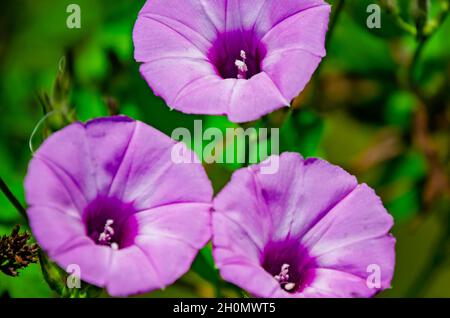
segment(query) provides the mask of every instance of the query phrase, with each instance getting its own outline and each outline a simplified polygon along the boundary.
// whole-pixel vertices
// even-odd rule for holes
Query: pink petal
[[[230,98],[228,109],[228,115],[230,120],[234,122],[247,122],[255,120],[277,109],[290,105],[290,101],[283,96],[277,86],[267,74],[262,72],[247,80],[237,80]]]
[[[87,178],[94,178],[98,195],[106,195],[128,149],[129,144],[133,136],[136,126],[136,122],[128,118],[119,116],[114,118],[104,119],[99,119],[91,121],[85,125],[87,143],[89,147],[87,157],[83,159],[91,163],[92,175],[86,174]]]
[[[319,159],[310,159],[304,160],[300,155],[292,153],[281,154],[278,174],[265,174],[259,173],[259,168],[254,169],[261,186],[264,191],[264,196],[267,207],[271,212],[273,216],[275,232],[274,239],[283,239],[288,235],[299,237],[304,234],[334,206],[356,187],[357,183],[356,179],[342,169]]]
[[[63,187],[57,192],[61,193],[64,188],[68,193],[60,198],[52,199],[48,201],[59,205],[64,202],[67,207],[67,196],[70,196],[74,206],[80,209],[96,196],[97,192],[95,179],[91,177],[92,167],[91,161],[85,159],[90,157],[85,128],[82,124],[75,124],[67,127],[52,135],[52,138],[47,139],[35,154],[29,168],[30,173],[25,182],[25,186],[27,194],[27,201],[29,205],[46,204],[42,200],[56,193],[56,187]]]
[[[181,276],[188,272],[198,252],[198,250],[178,239],[165,237],[161,238],[155,235],[141,235],[136,237],[135,243],[145,254],[152,262],[155,271],[159,281],[161,282],[160,288],[163,288],[172,284]]]
[[[259,13],[255,21],[255,28],[258,34],[264,34],[268,32],[279,24],[283,22],[287,19],[299,13],[308,11],[317,6],[322,6],[326,4],[326,2],[322,0],[283,0],[282,6],[278,1],[265,0],[258,1],[257,2],[258,5],[262,1],[264,2],[264,5],[260,8]]]
[[[270,31],[265,34],[261,40],[261,45],[267,49],[267,57],[278,51],[284,51],[294,49],[300,49],[310,53],[318,57],[324,57],[326,53],[325,50],[325,39],[328,26],[328,21],[331,8],[329,5],[321,5],[292,15],[273,27]]]
[[[188,99],[190,90],[196,87],[200,81],[204,81],[208,84],[218,78],[212,65],[208,61],[200,59],[183,58],[177,57],[170,57],[143,64],[140,68],[141,73],[153,90],[156,96],[160,96],[165,99],[168,105],[173,108],[180,109],[190,109],[188,105],[182,103],[189,103],[190,107],[208,112],[208,110],[213,114],[219,114],[225,112],[221,104],[205,103],[203,98],[193,102]],[[183,97],[187,100],[181,101]],[[170,86],[166,84],[170,82]]]
[[[262,64],[262,68],[276,85],[283,96],[285,96],[286,100],[291,100],[297,96],[305,87],[309,82],[311,78],[321,61],[321,58],[301,49],[293,49],[289,50],[279,51],[273,53],[265,58]]]
[[[202,248],[211,237],[210,220],[210,213],[211,205],[200,203],[182,203],[176,204],[174,203],[139,212],[135,214],[139,229],[138,235],[158,235],[162,240],[166,238],[178,240],[190,246],[198,249]]]
[[[234,87],[237,81],[236,79],[223,79],[214,73],[214,75],[207,75],[191,81],[184,86],[178,92],[173,102],[169,104],[176,109],[188,113],[198,113],[212,115],[222,115],[227,113]]]
[[[303,244],[310,248],[310,256],[321,255],[334,250],[345,247],[358,242],[380,237],[386,235],[393,225],[393,218],[384,208],[380,199],[371,188],[364,184],[360,185],[343,199],[326,214],[302,239]]]
[[[330,269],[317,268],[308,270],[305,274],[307,277],[312,276],[308,279],[313,282],[301,292],[300,297],[315,298],[331,297],[336,298],[365,297],[371,297],[377,290],[368,288],[364,279],[348,273]]]
[[[55,133],[48,139],[44,143],[34,155],[29,167],[25,183],[28,204],[32,206],[57,206],[61,211],[73,214],[75,208],[80,215],[87,204],[100,194],[106,195],[126,152],[134,130],[135,122],[125,117],[118,117],[94,120],[85,125],[78,123],[69,126]]]
[[[189,1],[169,0],[152,0],[146,2],[139,15],[154,14],[169,18],[175,22],[183,24],[191,30],[195,31],[205,37],[206,39],[213,40],[218,29],[223,30],[224,28],[224,18],[225,14],[224,5],[224,0],[193,0]]]
[[[177,21],[160,15],[161,14],[140,14],[135,25],[133,33],[133,38],[135,45],[135,57],[138,62],[149,62],[156,61],[163,58],[175,57],[195,59],[203,59],[207,56],[205,53],[211,44],[198,33],[194,31]]]
[[[262,242],[257,238],[252,238],[245,226],[238,222],[232,220],[223,213],[214,212],[213,215],[213,234],[214,257],[217,268],[220,268],[231,260],[245,258],[247,262],[255,265],[256,266],[260,266],[262,251],[264,247]]]
[[[246,262],[246,259],[242,258],[243,259],[235,259],[230,262],[225,263],[223,267],[220,268],[220,273],[223,279],[239,286],[243,288],[253,296],[258,297],[262,297],[266,298],[271,296],[281,289],[277,281],[268,273],[262,268]]]
[[[34,236],[45,251],[51,256],[62,251],[68,250],[72,247],[81,243],[92,242],[86,235],[86,229],[78,213],[74,211],[71,215],[65,211],[61,211],[54,208],[50,208],[43,206],[38,206],[34,207],[30,207],[27,211],[30,225],[33,230],[33,234]]]
[[[137,221],[139,230],[136,238],[135,243],[144,253],[151,262],[154,270],[162,287],[170,285],[177,279],[188,271],[199,249],[203,247],[211,237],[210,221],[210,213],[211,205],[207,204],[193,203],[182,203],[163,206],[137,213],[135,217]]]
[[[137,246],[131,246],[114,252],[109,248],[112,252],[112,258],[108,268],[108,273],[106,286],[109,294],[113,296],[127,296],[131,294],[138,294],[148,292],[157,289],[163,288],[164,286],[156,271],[152,260]]]
[[[113,250],[109,247],[96,245],[91,240],[86,237],[84,243],[77,245],[66,250],[50,256],[59,266],[66,270],[70,266],[78,266],[80,270],[80,277],[82,281],[102,287],[106,286],[108,279]]]
[[[86,206],[87,200],[84,194],[72,180],[67,175],[62,173],[61,170],[57,170],[47,162],[35,157],[31,161],[28,168],[28,172],[25,180],[26,200],[29,206],[42,206],[56,209],[68,214],[78,216],[80,219],[82,209]]]
[[[235,241],[231,238],[235,235],[243,238],[245,233],[255,246],[262,250],[263,246],[269,238],[272,225],[272,219],[270,213],[265,204],[258,180],[253,174],[250,169],[240,169],[234,173],[231,180],[225,187],[216,197],[214,201],[214,207],[215,211],[213,214],[215,237],[219,240],[228,238],[228,230],[235,234],[230,234],[230,244],[226,244],[230,247],[235,243],[238,244],[244,240]],[[214,244],[224,245],[216,240]],[[250,253],[251,249],[250,247],[246,253]]]
[[[333,269],[349,273],[367,280],[373,272],[372,266],[377,266],[376,269],[380,274],[380,283],[379,290],[390,288],[390,284],[394,272],[395,260],[395,239],[391,236],[387,235],[378,238],[360,241],[328,252],[318,256],[317,255],[315,260],[319,267]]]
[[[211,184],[201,164],[194,163],[190,164],[174,164],[171,155],[172,149],[176,142],[154,129],[137,121],[134,135],[128,146],[127,152],[111,186],[110,195],[121,199],[125,202],[133,202],[136,210],[143,210],[171,203],[184,202],[211,202],[212,190]]]

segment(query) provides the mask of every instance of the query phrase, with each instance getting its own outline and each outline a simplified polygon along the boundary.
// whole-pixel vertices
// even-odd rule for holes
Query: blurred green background
[[[430,36],[409,32],[402,23],[422,30],[414,4],[422,1],[386,1],[347,0],[329,2],[334,4],[327,47],[329,53],[306,89],[294,102],[291,110],[280,110],[253,124],[281,128],[281,151],[297,151],[306,156],[317,156],[341,166],[374,188],[395,220],[393,232],[397,239],[397,263],[392,289],[381,293],[378,297],[450,297],[449,125],[450,117],[450,18],[445,20],[445,0],[432,0],[428,16]],[[223,117],[188,116],[169,109],[160,98],[155,97],[139,73],[137,64],[133,58],[132,27],[144,1],[108,0],[18,0],[1,3],[0,17],[0,176],[24,205],[23,181],[31,155],[29,139],[38,122],[51,107],[62,109],[68,116],[50,116],[31,141],[36,149],[44,135],[64,125],[65,121],[74,117],[84,121],[96,117],[119,113],[144,121],[169,135],[177,127],[193,128],[194,119],[204,118],[204,126],[224,128],[236,126]],[[152,297],[188,297],[241,296],[236,288],[221,281],[212,265],[211,253],[208,247],[200,253],[190,273],[164,291],[145,295]],[[16,278],[0,274],[0,297],[57,297],[44,281],[39,265],[31,265]],[[0,193],[0,235],[9,233],[14,225],[24,221],[4,195]],[[370,29],[366,26],[367,6],[372,3],[397,3],[399,12],[383,5],[381,29]],[[213,164],[205,167],[218,192],[228,180],[236,165]],[[66,8],[71,2],[81,6],[81,29],[68,29]]]

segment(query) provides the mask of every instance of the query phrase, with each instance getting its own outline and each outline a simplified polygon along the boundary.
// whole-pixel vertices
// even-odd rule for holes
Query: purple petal
[[[171,108],[190,114],[227,115],[232,122],[245,122],[255,120],[275,110],[289,105],[291,100],[302,91],[325,54],[324,45],[330,7],[322,0],[286,0],[282,5],[276,1],[209,0],[169,1],[147,1],[140,13],[134,29],[135,57],[138,62],[143,62],[141,73],[157,96],[161,96]],[[235,61],[239,58],[241,49],[247,53],[248,79],[238,79]]]
[[[50,255],[51,259],[64,269],[67,269],[69,265],[77,265],[80,269],[81,280],[94,285],[102,287],[106,285],[110,271],[110,267],[113,256],[113,251],[110,247],[96,245],[91,241],[86,239],[81,243],[73,246],[63,251]]]
[[[315,7],[320,6],[327,5],[323,0],[283,0],[282,5],[277,1],[265,0],[255,1],[259,4],[259,3],[264,2],[263,6],[259,9],[259,13],[255,21],[254,27],[260,34],[264,34],[268,32],[273,28],[285,20],[302,12],[307,11]],[[241,0],[242,3],[246,0]]]
[[[350,273],[365,280],[369,277],[371,266],[376,265],[380,272],[380,282],[379,291],[391,287],[390,283],[393,276],[395,261],[395,239],[390,236],[383,236],[381,237],[357,242],[349,245],[334,249],[321,255],[317,255],[315,260],[319,267],[333,269],[344,272]]]
[[[225,213],[213,213],[213,231],[214,235],[213,239],[214,255],[216,266],[220,268],[231,259],[245,259],[247,263],[250,263],[256,266],[260,265],[260,259],[264,247],[261,241],[255,241],[245,228],[246,227],[226,216]]]
[[[125,117],[110,117],[91,121],[84,125],[79,123],[73,124],[49,137],[36,153],[30,164],[25,183],[26,197],[29,205],[28,214],[32,231],[40,245],[56,263],[64,269],[69,265],[78,265],[81,270],[81,279],[89,283],[106,288],[112,296],[121,296],[149,291],[169,285],[187,271],[197,252],[210,238],[210,212],[212,196],[211,184],[200,164],[175,164],[171,157],[172,149],[177,143],[149,126]],[[162,252],[169,250],[173,261],[180,266],[166,266],[167,256]],[[108,225],[114,233],[108,237],[99,239]],[[140,245],[136,243],[138,234]]]
[[[286,100],[290,100],[296,97],[300,91],[302,91],[310,80],[314,72],[321,61],[321,58],[301,49],[293,49],[289,50],[276,51],[265,58],[262,65],[262,69],[266,72],[268,76],[279,89],[280,94],[282,94]]]
[[[213,226],[213,237],[214,257],[222,275],[225,279],[249,291],[255,295],[265,297],[369,297],[390,286],[395,262],[395,239],[388,234],[393,224],[392,217],[387,213],[378,197],[366,184],[358,185],[355,178],[340,168],[318,159],[304,159],[298,154],[286,153],[279,157],[279,170],[274,174],[264,174],[260,164],[236,171],[230,182],[218,195],[214,201]],[[263,279],[258,271],[267,272],[266,281],[261,283],[263,287],[258,290],[251,279],[239,272],[244,270]],[[374,264],[381,271],[380,285],[373,289],[367,282],[371,276]],[[290,269],[288,277],[275,279],[286,263]],[[295,290],[285,288],[287,283],[293,283]],[[274,282],[278,288],[270,288]]]
[[[234,122],[246,122],[258,119],[264,115],[282,107],[289,106],[290,104],[290,100],[286,99],[281,93],[279,89],[270,77],[266,73],[262,72],[252,77],[250,80],[237,80],[236,84],[231,95],[227,113],[228,113],[229,119]]]
[[[214,1],[206,0],[190,0],[189,2],[176,0],[153,0],[151,1],[147,1],[139,14],[141,16],[152,14],[171,19],[175,23],[184,24],[186,31],[190,30],[196,32],[200,35],[212,41],[216,35],[218,29],[223,30],[224,22],[224,16],[225,12],[223,8],[224,4],[224,0]]]
[[[386,211],[381,202],[372,189],[363,184],[359,186],[337,205],[304,236],[302,240],[303,244],[310,247],[310,255],[316,258],[319,265],[330,267],[330,261],[334,259],[340,261],[335,263],[335,269],[344,269],[363,278],[368,276],[367,269],[369,265],[374,264],[380,267],[382,278],[382,289],[387,288],[392,277],[395,260],[394,246],[396,241],[386,234],[391,228],[393,224],[393,219]]]
[[[136,44],[135,49],[135,59],[141,62],[151,62],[170,57],[194,59],[205,59],[207,55],[203,54],[208,50],[210,43],[202,37],[199,33],[195,32],[183,24],[159,14],[141,14],[136,22],[133,33],[133,39]]]
[[[124,117],[118,117],[113,120],[104,120],[100,119],[89,122],[85,127],[87,143],[89,147],[85,161],[91,161],[92,176],[94,177],[97,190],[97,195],[107,195],[110,187],[117,172],[127,151],[137,125],[136,122]]]
[[[38,207],[30,207],[27,211],[30,225],[33,230],[33,234],[38,242],[44,242],[43,247],[47,253],[51,256],[63,251],[68,250],[72,247],[80,244],[81,243],[91,242],[85,235],[85,227],[78,212],[61,211],[54,208],[50,208],[43,206]]]
[[[211,64],[201,61],[188,60],[176,61],[173,59],[169,59],[156,63],[148,63],[141,66],[141,72],[149,84],[154,88],[155,94],[162,96],[167,102],[170,107],[177,109],[186,113],[199,113],[211,115],[222,115],[226,113],[234,85],[237,80],[230,79],[224,80],[215,74]],[[170,87],[165,84],[170,80],[172,83]],[[159,77],[154,75],[159,73]]]
[[[271,213],[266,207],[258,180],[249,169],[241,169],[234,173],[231,180],[217,196],[214,200],[214,208],[216,211],[213,215],[214,232],[216,235],[214,239],[220,240],[228,237],[227,231],[233,233],[237,231],[243,233],[238,236],[243,238],[244,232],[252,242],[261,250],[268,239],[272,226],[272,218]],[[245,239],[235,242],[231,239],[229,246],[230,247],[239,242],[246,244]],[[214,240],[214,244],[223,245]],[[229,234],[231,238],[237,233]],[[243,253],[249,253],[250,248]],[[234,229],[237,225],[238,229]]]
[[[135,244],[142,249],[147,257],[153,265],[154,270],[157,274],[162,287],[170,285],[178,278],[188,271],[199,249],[203,247],[211,237],[210,222],[210,213],[211,205],[205,204],[182,203],[163,206],[138,213],[135,215],[139,228],[139,232],[135,240]]]
[[[200,203],[181,203],[162,206],[139,212],[135,214],[139,229],[138,235],[151,236],[159,236],[162,240],[166,238],[181,241],[179,242],[198,249],[203,247],[210,238],[211,234],[210,227],[210,213],[211,205]]]
[[[104,120],[95,120],[85,125],[78,123],[69,126],[54,134],[39,148],[30,164],[25,182],[25,186],[27,197],[27,203],[31,206],[44,206],[55,205],[65,212],[72,211],[75,207],[80,214],[89,201],[93,200],[96,196],[107,192],[126,152],[135,126],[134,122],[124,117],[115,117],[114,119]]]
[[[330,6],[326,5],[322,5],[303,11],[288,18],[274,27],[269,32],[265,34],[260,43],[267,51],[266,56],[262,64],[262,68],[270,77],[279,88],[283,95],[289,100],[295,97],[299,91],[302,91],[322,59],[326,55],[324,46],[330,10]]]
[[[234,259],[231,261],[223,264],[223,265],[220,269],[220,273],[223,279],[242,287],[253,296],[260,297],[270,297],[280,289],[277,281],[261,267],[246,263],[244,259]]]
[[[261,174],[258,168],[253,168],[264,195],[264,201],[271,212],[274,225],[274,239],[283,239],[288,235],[299,237],[304,234],[334,206],[356,187],[357,183],[355,178],[340,168],[319,159],[310,159],[304,160],[300,155],[291,153],[281,154],[279,171],[275,174]]]
[[[367,288],[366,280],[351,274],[344,272],[331,269],[318,268],[309,270],[305,275],[312,281],[311,285],[305,288],[299,296],[310,298],[321,298],[325,297],[342,298],[355,297],[360,298],[373,296],[376,290]]]
[[[108,267],[108,273],[106,286],[109,294],[113,296],[127,296],[131,294],[138,294],[165,287],[164,286],[155,269],[154,265],[141,248],[137,246],[130,246],[130,247],[117,251],[113,251],[112,259]]]
[[[301,49],[320,57],[324,57],[326,52],[324,46],[325,38],[328,25],[328,21],[331,8],[329,5],[322,4],[290,15],[273,26],[263,36],[260,43],[267,49],[267,56],[278,51],[293,49]],[[277,6],[284,8],[284,3],[283,6]]]
[[[346,246],[357,242],[379,237],[386,234],[390,230],[393,225],[393,218],[384,208],[380,199],[371,188],[362,183],[338,203],[312,228],[307,233],[302,240],[305,245],[311,247],[311,254],[316,255],[321,255],[334,249]]]
[[[25,180],[25,187],[27,195],[27,202],[30,206],[41,205],[47,206],[48,203],[62,207],[67,207],[71,205],[67,200],[70,196],[72,203],[79,211],[83,209],[87,202],[95,198],[97,192],[95,178],[84,177],[91,174],[92,168],[92,164],[90,160],[85,159],[90,158],[89,151],[89,147],[86,136],[86,132],[82,124],[74,124],[56,133],[44,143],[34,155],[29,167],[29,173]],[[62,194],[61,196],[53,196],[56,194]],[[67,193],[63,195],[63,189]]]
[[[152,262],[154,270],[161,285],[157,288],[163,288],[172,284],[189,270],[195,257],[198,253],[198,249],[196,249],[182,241],[175,239],[165,237],[162,239],[154,235],[136,236],[136,246],[140,247],[147,257]]]
[[[87,200],[85,196],[67,175],[55,170],[50,164],[44,162],[43,160],[34,158],[30,163],[25,181],[26,199],[28,205],[32,207],[37,206],[41,206],[56,209],[80,218],[80,212],[87,203]]]
[[[171,157],[172,147],[177,143],[155,129],[137,121],[133,137],[130,141],[125,155],[111,185],[109,196],[120,198],[125,202],[133,202],[136,210],[144,210],[163,205],[182,202],[210,202],[212,197],[212,189],[211,184],[201,164],[194,163],[190,164],[174,164]]]

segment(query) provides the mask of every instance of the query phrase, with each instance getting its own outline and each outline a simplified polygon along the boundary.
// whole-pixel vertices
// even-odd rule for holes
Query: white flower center
[[[113,227],[111,226],[115,223],[112,219],[108,219],[105,224],[103,232],[99,235],[98,242],[103,245],[109,245],[113,250],[117,250],[119,249],[119,245],[115,242],[111,242],[113,236],[115,232]]]
[[[280,283],[281,287],[285,289],[287,291],[291,291],[295,288],[296,284],[291,282],[289,282],[289,269],[290,265],[288,264],[283,264],[281,268],[281,270],[279,274],[274,276],[275,280],[276,280]]]
[[[237,79],[246,79],[247,77],[248,67],[246,63],[246,58],[247,60],[246,54],[247,53],[243,50],[240,51],[240,58],[241,56],[242,60],[237,59],[235,62],[235,66],[237,67],[238,71]]]

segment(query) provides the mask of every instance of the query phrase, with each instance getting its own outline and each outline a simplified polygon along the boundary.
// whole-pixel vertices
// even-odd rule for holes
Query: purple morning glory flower
[[[35,154],[30,164],[25,182],[26,200],[29,205],[28,215],[32,231],[38,242],[51,258],[65,270],[71,264],[78,265],[81,271],[81,279],[94,285],[106,288],[110,295],[121,296],[146,292],[162,288],[172,283],[188,270],[199,249],[203,247],[210,238],[210,213],[212,197],[212,188],[201,164],[173,164],[171,158],[171,148],[177,143],[158,131],[140,122],[121,116],[94,120],[86,124],[75,123],[52,135]]]
[[[318,159],[303,159],[299,154],[285,153],[280,156],[280,168],[276,174],[262,174],[259,165],[239,170],[235,173],[227,186],[219,193],[214,202],[213,229],[214,258],[223,278],[259,297],[369,297],[390,286],[395,262],[395,239],[388,233],[393,224],[392,218],[385,210],[378,196],[365,184],[358,185],[355,178],[340,168]]]
[[[155,94],[162,97],[170,107],[190,114],[227,115],[231,121],[238,122],[251,121],[282,107],[289,105],[291,100],[302,91],[325,54],[324,46],[330,10],[330,6],[322,0],[148,0],[139,14],[134,30],[135,57],[138,62],[142,62],[141,73],[153,90]]]

